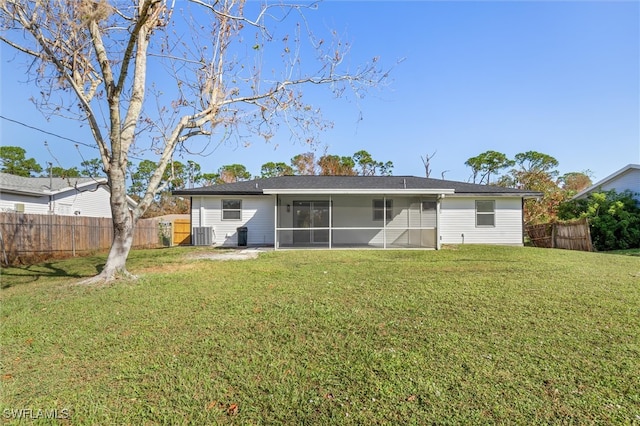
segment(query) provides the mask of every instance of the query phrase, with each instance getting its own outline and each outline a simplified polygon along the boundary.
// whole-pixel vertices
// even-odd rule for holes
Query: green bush
[[[596,249],[601,251],[640,248],[640,207],[629,190],[621,193],[612,190],[610,191],[593,193],[586,199],[568,201],[559,206],[558,217],[562,220],[568,220],[587,217],[589,221],[592,241]]]

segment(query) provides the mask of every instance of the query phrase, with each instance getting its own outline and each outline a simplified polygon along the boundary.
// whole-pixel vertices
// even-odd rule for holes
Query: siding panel
[[[54,196],[54,209],[56,214],[65,215],[74,215],[74,212],[79,211],[81,216],[86,217],[99,217],[110,218],[112,217],[110,205],[110,195],[109,191],[106,187],[94,185],[81,191],[71,190]]]
[[[495,198],[495,227],[477,227],[475,220],[475,201],[479,198],[447,197],[441,203],[440,233],[443,244],[490,244],[523,245],[521,198]]]
[[[24,204],[24,213],[29,214],[48,214],[49,210],[49,196],[36,197],[32,197],[8,193],[2,193],[0,201],[0,211],[5,212],[11,212],[15,211],[16,205],[17,203]]]
[[[611,181],[601,186],[602,190],[607,191],[613,189],[617,192],[622,192],[626,190],[629,190],[635,193],[640,193],[640,169],[630,169],[625,172]]]
[[[79,216],[84,217],[94,217],[111,218],[110,199],[110,194],[108,189],[104,186],[98,186],[97,184],[81,188],[82,190],[71,189],[55,195],[51,199],[53,210],[56,215],[67,216],[74,216],[76,211],[80,212]],[[29,214],[49,214],[49,209],[50,195],[45,195],[37,197],[32,197],[8,193],[2,193],[0,204],[0,211],[14,211],[16,202],[24,204],[24,213]]]
[[[224,197],[216,196],[200,197],[197,203],[195,199],[192,208],[193,226],[213,227],[213,245],[237,246],[237,227],[247,226],[248,230],[248,245],[274,245],[274,196],[228,196]],[[242,199],[242,212],[240,220],[222,220],[222,199]]]

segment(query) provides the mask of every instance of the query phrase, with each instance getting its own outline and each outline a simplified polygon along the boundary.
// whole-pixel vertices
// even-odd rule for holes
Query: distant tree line
[[[550,222],[558,219],[558,210],[560,205],[570,199],[578,192],[592,185],[591,171],[573,172],[560,175],[557,169],[559,165],[557,159],[550,155],[535,151],[528,151],[516,154],[512,159],[503,153],[490,150],[468,159],[465,163],[471,170],[470,180],[474,183],[494,185],[505,187],[541,192],[542,196],[540,200],[525,200],[525,224],[537,224]]]
[[[144,217],[152,217],[164,214],[185,213],[189,211],[188,201],[171,195],[171,191],[198,186],[208,186],[249,180],[253,178],[266,178],[289,175],[333,175],[356,176],[392,175],[393,164],[391,161],[382,162],[374,159],[371,154],[364,150],[359,150],[351,156],[339,156],[326,153],[318,157],[314,152],[301,153],[291,158],[290,163],[269,161],[261,166],[260,175],[252,176],[245,166],[241,164],[222,165],[216,172],[203,172],[201,166],[197,162],[189,160],[185,163],[175,160],[171,161],[164,173],[160,191]],[[85,177],[98,177],[105,176],[101,161],[97,158],[81,162],[79,167],[64,168],[59,166],[42,167],[32,158],[27,158],[25,148],[4,145],[0,150],[0,171],[6,173],[27,177],[37,176],[66,178]],[[129,173],[131,184],[128,189],[128,195],[137,201],[142,197],[158,165],[150,160],[143,160],[129,166]]]
[[[479,184],[487,184],[539,192],[543,194],[540,200],[525,200],[524,219],[526,224],[534,224],[588,217],[590,225],[593,243],[598,250],[608,250],[634,248],[640,247],[640,209],[631,193],[597,192],[582,200],[570,200],[574,195],[592,184],[590,171],[572,172],[560,175],[558,171],[559,162],[552,156],[534,150],[516,154],[513,159],[500,152],[490,150],[468,159],[464,164],[471,169],[470,181]],[[325,153],[318,157],[312,152],[301,153],[291,158],[289,164],[282,162],[266,162],[261,166],[260,175],[252,176],[243,164],[222,165],[216,172],[204,173],[199,164],[189,159],[185,164],[174,159],[165,170],[162,185],[163,189],[147,211],[145,217],[189,212],[189,201],[182,198],[170,196],[172,191],[197,186],[208,186],[249,180],[253,178],[267,178],[289,175],[325,175],[362,176],[391,175],[393,166],[391,161],[384,162],[376,160],[366,150],[359,150],[351,156],[341,156]],[[25,149],[13,146],[0,146],[0,172],[26,177],[51,177],[67,178],[104,176],[101,162],[98,158],[82,161],[78,167],[65,168],[49,163],[48,167],[43,167],[33,158],[27,158]],[[129,168],[131,182],[128,193],[135,201],[141,198],[157,166],[153,161],[143,160]],[[430,173],[429,162],[435,154],[422,159],[427,177]]]

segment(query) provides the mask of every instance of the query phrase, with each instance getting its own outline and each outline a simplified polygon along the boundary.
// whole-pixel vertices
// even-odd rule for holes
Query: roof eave
[[[75,184],[77,185],[70,186],[47,192],[47,194],[55,195],[72,190],[79,190],[88,186],[105,184],[108,182],[106,178],[100,178],[91,181]]]
[[[634,164],[632,163],[607,176],[589,187],[579,192],[572,197],[571,200],[575,200],[583,197],[596,190],[601,190],[601,187],[617,177],[625,173],[629,170],[634,169],[640,169],[640,164]]]
[[[35,197],[39,197],[49,195],[48,191],[47,193],[44,192],[32,191],[20,189],[6,188],[0,188],[0,192],[3,193],[8,193],[12,194],[28,196]]]
[[[458,192],[451,196],[456,197],[481,196],[500,197],[513,197],[529,199],[535,198],[539,198],[543,196],[543,194],[539,192],[516,192],[518,193],[510,192]]]
[[[196,191],[182,190],[172,191],[172,195],[177,196],[202,196],[209,195],[222,196],[226,195],[230,196],[239,195],[264,195],[263,190],[257,191],[217,191],[213,190],[205,191]]]
[[[326,188],[318,189],[301,188],[297,189],[263,189],[264,194],[283,195],[314,194],[325,195],[338,194],[359,195],[378,194],[401,195],[437,195],[444,194],[449,195],[454,193],[454,189],[423,189],[419,188],[403,189],[368,188],[333,188],[335,189]]]

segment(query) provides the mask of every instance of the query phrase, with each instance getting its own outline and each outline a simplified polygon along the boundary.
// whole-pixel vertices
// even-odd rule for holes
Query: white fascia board
[[[340,194],[359,195],[357,194],[374,195],[378,194],[381,195],[429,195],[454,194],[454,189],[359,189],[355,188],[345,189],[301,189],[264,189],[263,194],[286,195],[311,195],[318,194],[323,195]]]
[[[46,191],[46,194],[56,195],[73,190],[77,190],[94,185],[105,184],[108,182],[106,178],[99,178],[94,180],[81,183],[75,185],[62,188],[58,190],[50,191]]]
[[[471,197],[487,197],[494,198],[498,197],[502,198],[506,197],[515,198],[523,198],[527,199],[532,198],[538,198],[542,196],[542,194],[538,195],[534,193],[524,193],[520,194],[508,193],[457,193],[451,196],[458,198]]]
[[[0,188],[0,193],[7,193],[27,196],[36,197],[41,197],[45,195],[49,195],[48,192],[40,191],[38,191],[24,190],[16,188],[8,188],[4,187],[6,188]]]

